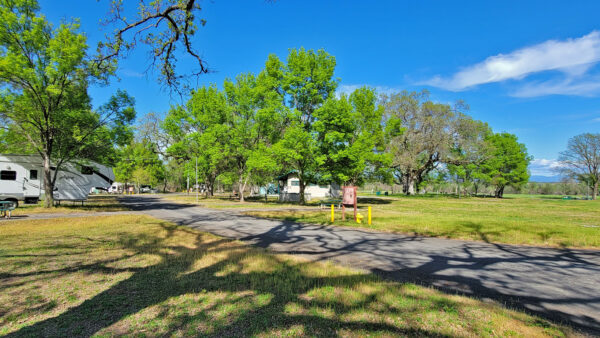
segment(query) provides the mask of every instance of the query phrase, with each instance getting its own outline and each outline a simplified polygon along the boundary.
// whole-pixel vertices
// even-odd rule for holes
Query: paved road
[[[157,197],[126,197],[121,201],[133,209],[172,222],[226,237],[238,239],[279,252],[298,254],[313,260],[330,260],[350,266],[371,271],[389,278],[432,286],[451,292],[458,292],[501,301],[513,307],[522,308],[551,319],[569,322],[573,325],[593,334],[600,334],[600,251],[550,249],[409,236],[330,226],[309,226],[292,222],[260,219],[228,211],[213,210],[168,202]]]

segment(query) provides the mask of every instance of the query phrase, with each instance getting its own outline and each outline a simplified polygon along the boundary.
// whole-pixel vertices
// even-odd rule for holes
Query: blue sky
[[[559,152],[564,149],[569,138],[583,132],[597,132],[600,125],[600,2],[596,1],[335,1],[303,1],[281,0],[274,2],[261,0],[227,1],[201,1],[207,25],[200,29],[193,43],[205,58],[213,72],[200,78],[197,85],[215,83],[220,86],[224,78],[233,77],[242,72],[260,72],[269,53],[285,58],[288,48],[324,49],[337,58],[336,76],[341,80],[339,91],[348,91],[357,86],[368,85],[383,91],[418,90],[425,88],[430,90],[434,100],[450,103],[462,98],[471,106],[470,115],[486,122],[497,132],[505,131],[515,133],[536,159],[530,168],[533,175],[550,175]],[[118,74],[121,80],[103,88],[94,87],[90,91],[95,106],[102,104],[118,88],[125,89],[136,98],[140,116],[148,112],[164,113],[179,99],[160,89],[152,75],[143,75],[148,64],[146,51],[138,50],[121,63]],[[108,12],[108,0],[40,0],[42,11],[52,22],[58,23],[61,19],[79,18],[92,46],[109,31],[99,25],[99,20]],[[179,68],[184,72],[191,69],[189,59],[183,58]]]

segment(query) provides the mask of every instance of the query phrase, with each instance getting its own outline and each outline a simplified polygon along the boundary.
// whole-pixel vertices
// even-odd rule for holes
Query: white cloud
[[[511,93],[511,96],[520,97],[535,97],[547,95],[567,95],[592,97],[600,94],[600,79],[591,77],[586,79],[578,79],[568,78],[560,80],[553,80],[541,82],[534,82],[523,85]]]
[[[364,86],[375,89],[377,94],[388,94],[397,93],[403,90],[403,89],[391,87],[383,86],[375,86],[363,85],[352,84],[348,85],[340,85],[337,89],[335,94],[339,97],[342,93],[348,95],[357,89],[364,87]]]
[[[594,31],[579,38],[560,41],[556,40],[549,40],[539,44],[519,49],[508,54],[500,54],[489,57],[484,61],[461,70],[449,78],[437,76],[424,83],[426,84],[454,91],[461,91],[478,85],[512,79],[522,79],[533,73],[552,70],[563,72],[567,78],[571,78],[584,75],[596,62],[600,61],[600,32]],[[579,84],[573,83],[546,85],[546,91],[542,90],[537,91],[543,95],[550,93],[561,93],[559,89],[564,88],[578,96],[580,92],[597,91],[588,83]],[[535,90],[529,89],[523,93],[535,94]]]
[[[145,76],[144,74],[130,69],[124,69],[120,71],[120,74],[126,77],[141,78]]]
[[[541,176],[554,176],[558,174],[556,170],[562,167],[562,163],[557,160],[551,159],[535,159],[529,164],[529,169],[532,175]]]

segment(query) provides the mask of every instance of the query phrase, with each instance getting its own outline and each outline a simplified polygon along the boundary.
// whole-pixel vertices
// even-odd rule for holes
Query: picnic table
[[[329,199],[327,200],[322,200],[320,203],[320,208],[321,210],[331,205],[331,204],[336,205],[339,210],[341,207],[342,200],[340,199]]]
[[[10,218],[11,216],[11,212],[16,208],[17,204],[16,202],[12,201],[0,201],[0,214],[1,216],[6,218],[6,217]]]

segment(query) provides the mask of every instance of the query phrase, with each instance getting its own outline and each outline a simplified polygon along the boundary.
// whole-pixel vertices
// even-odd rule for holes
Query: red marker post
[[[354,209],[354,219],[356,222],[357,218],[357,187],[355,186],[345,186],[344,188],[343,186],[342,208],[342,220],[345,220],[345,206],[348,205],[352,205]]]

